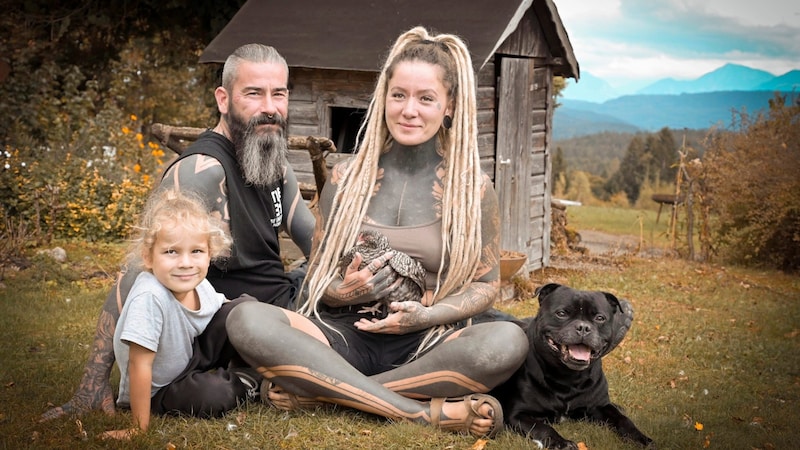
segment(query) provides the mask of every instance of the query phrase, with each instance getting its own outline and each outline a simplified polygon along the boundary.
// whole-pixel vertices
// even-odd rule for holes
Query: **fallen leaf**
[[[242,425],[245,421],[247,416],[246,412],[240,412],[236,417],[236,421],[238,425]]]
[[[170,442],[166,444],[165,449],[166,450],[176,450],[177,448],[178,447],[174,444]]]
[[[795,329],[790,332],[785,334],[784,336],[787,338],[794,338],[800,335],[800,329]]]
[[[703,424],[699,422],[695,422],[694,426],[695,430],[700,431],[702,431],[704,428]]]
[[[583,442],[578,442],[577,444],[578,450],[589,450],[589,447]]]
[[[484,450],[488,442],[488,440],[484,439],[479,439],[472,445],[471,450]]]

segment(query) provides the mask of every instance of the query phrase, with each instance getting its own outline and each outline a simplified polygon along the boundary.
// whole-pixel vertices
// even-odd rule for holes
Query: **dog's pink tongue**
[[[570,356],[574,359],[582,361],[589,361],[591,354],[591,349],[584,345],[571,345],[568,347]]]

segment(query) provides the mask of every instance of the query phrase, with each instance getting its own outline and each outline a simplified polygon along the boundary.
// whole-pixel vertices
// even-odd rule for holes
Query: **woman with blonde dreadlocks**
[[[270,382],[269,400],[284,410],[326,401],[392,419],[427,423],[448,430],[492,437],[502,428],[501,404],[485,393],[511,376],[524,359],[529,345],[520,327],[508,322],[493,322],[458,328],[456,324],[490,308],[497,296],[499,281],[499,218],[497,197],[487,176],[480,171],[477,141],[475,78],[468,50],[458,37],[445,34],[433,36],[419,26],[399,36],[378,79],[354,158],[335,167],[319,202],[323,221],[318,228],[307,286],[308,298],[297,313],[264,304],[242,304],[231,311],[227,323],[230,339],[242,356]],[[375,316],[373,305],[401,282],[387,263],[397,250],[420,260],[428,273],[424,296],[391,302],[387,316]],[[356,243],[361,230],[378,229],[388,238],[392,248],[359,269],[363,258],[357,253],[343,274],[338,265],[341,256]]]

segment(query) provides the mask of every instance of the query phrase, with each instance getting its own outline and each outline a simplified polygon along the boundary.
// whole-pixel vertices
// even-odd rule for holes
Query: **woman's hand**
[[[390,334],[405,334],[427,329],[439,325],[452,324],[471,317],[490,308],[499,292],[498,288],[492,283],[472,282],[467,288],[460,292],[441,299],[431,306],[427,306],[423,303],[413,301],[391,302],[389,306],[389,315],[383,319],[362,319],[353,325],[360,330],[375,333]],[[428,302],[433,301],[429,293],[423,297],[422,302]]]
[[[364,318],[353,324],[358,330],[381,334],[393,334],[397,335],[410,333],[426,329],[432,327],[430,308],[417,301],[405,301],[401,302],[391,302],[389,305],[389,313],[386,318],[369,320]]]
[[[395,252],[389,251],[376,258],[360,270],[358,268],[362,261],[362,255],[357,253],[348,267],[343,279],[337,278],[331,282],[321,300],[330,307],[340,307],[374,302],[384,297],[402,281],[392,269],[386,264]]]

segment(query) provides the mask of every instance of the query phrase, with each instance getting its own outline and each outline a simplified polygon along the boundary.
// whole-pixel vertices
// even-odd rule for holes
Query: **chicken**
[[[389,251],[394,251],[394,256],[386,263],[402,281],[384,298],[370,310],[368,306],[364,308],[384,318],[387,312],[386,306],[393,301],[420,301],[425,291],[425,285],[426,271],[422,264],[407,254],[391,248],[387,238],[381,233],[375,230],[365,230],[360,233],[357,243],[340,258],[338,266],[343,277],[356,253],[361,253],[362,261],[358,268],[360,270],[376,258]]]

